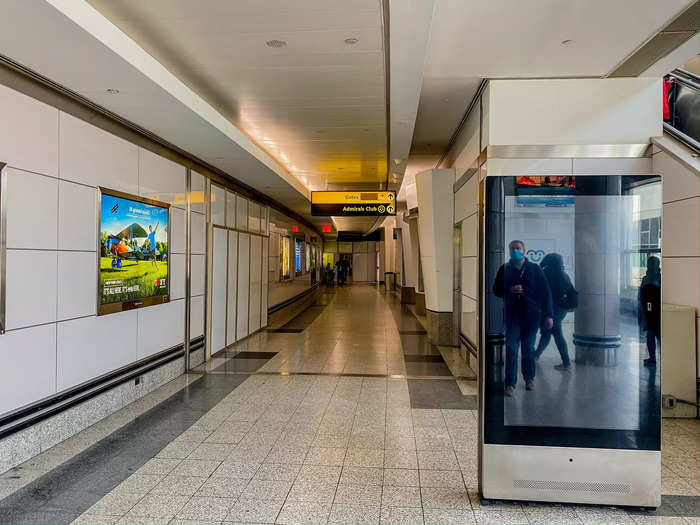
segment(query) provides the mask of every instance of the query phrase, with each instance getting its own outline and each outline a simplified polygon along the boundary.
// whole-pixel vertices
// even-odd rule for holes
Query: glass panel
[[[488,294],[486,307],[487,347],[486,442],[562,446],[658,449],[660,425],[660,368],[656,364],[660,353],[661,283],[659,235],[651,235],[652,223],[658,232],[661,214],[661,183],[658,177],[623,176],[591,177],[491,177],[486,180],[486,275]]]
[[[236,195],[232,192],[226,190],[226,221],[225,225],[228,227],[235,227],[236,215]]]

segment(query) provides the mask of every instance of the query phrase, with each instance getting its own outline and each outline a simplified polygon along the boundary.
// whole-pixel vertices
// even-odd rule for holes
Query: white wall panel
[[[0,414],[7,412],[56,393],[56,324],[49,324],[5,333],[0,339],[0,393]]]
[[[217,225],[226,225],[226,190],[218,185],[211,184],[211,223]]]
[[[57,357],[57,389],[60,391],[76,385],[130,363],[137,359],[137,309],[98,317],[89,317],[57,323],[56,353]]]
[[[184,322],[185,302],[183,298],[165,304],[138,309],[138,328],[137,355],[139,359],[149,356],[184,342]]]
[[[191,292],[192,296],[203,295],[205,292],[206,264],[206,255],[192,255],[191,260]]]
[[[475,173],[454,195],[454,219],[458,222],[469,215],[473,214],[477,211],[478,191],[478,177]]]
[[[97,227],[97,190],[94,188],[61,180],[58,184],[58,232],[58,248],[64,250],[75,250],[96,251],[97,237],[96,231]]]
[[[454,162],[455,172],[455,179],[459,179],[466,170],[472,167],[478,167],[478,159],[480,152],[480,112],[479,107],[476,107],[469,117],[461,133],[459,139],[460,143],[457,147],[463,146]]]
[[[186,209],[185,197],[186,185],[186,168],[181,165],[142,148],[139,148],[139,177],[140,195],[151,199],[169,203],[173,206]]]
[[[190,335],[191,339],[204,335],[204,296],[193,296],[191,300],[190,323]]]
[[[226,226],[231,227],[236,227],[236,205],[237,197],[233,192],[226,190]]]
[[[58,183],[57,179],[15,169],[7,168],[7,248],[57,249]]]
[[[185,297],[185,265],[186,259],[185,254],[172,253],[170,260],[170,300],[180,299]]]
[[[236,326],[237,314],[237,299],[238,243],[238,232],[228,231],[229,242],[228,249],[228,266],[227,289],[228,299],[226,319],[226,344],[228,345],[233,343],[237,340],[236,336],[237,330]]]
[[[56,321],[57,308],[57,251],[7,250],[6,309],[6,323],[7,329],[12,329]]]
[[[260,230],[260,207],[258,204],[251,201],[248,206],[248,228],[250,231],[259,232]]]
[[[461,256],[464,257],[471,256],[475,257],[478,256],[479,247],[478,244],[478,215],[473,214],[462,221],[461,228]]]
[[[263,238],[262,241],[263,245],[262,266],[262,283],[261,306],[261,327],[267,326],[268,293],[269,287],[269,238]]]
[[[94,186],[101,186],[138,195],[138,172],[139,158],[137,146],[61,111],[60,116],[60,159],[59,170],[60,178]]]
[[[54,177],[58,177],[58,131],[59,111],[54,108],[0,84],[0,113],[2,117],[2,126],[0,126],[0,159],[8,165]]]
[[[692,198],[669,203],[663,205],[663,211],[662,224],[663,232],[662,251],[664,256],[669,257],[683,256],[688,257],[700,257],[699,235],[700,215],[699,211],[700,198]]]
[[[700,180],[697,174],[690,170],[664,151],[660,151],[652,156],[653,172],[663,175],[663,203],[700,195]]]
[[[206,254],[206,216],[196,213],[191,213],[191,220],[192,235],[191,244],[191,250],[192,254]]]
[[[237,339],[241,339],[248,335],[249,280],[250,250],[250,234],[239,234],[238,265],[238,291],[237,298],[238,311],[236,327]]]
[[[664,257],[662,264],[663,281],[662,286],[663,301],[667,303],[690,306],[700,308],[700,300],[699,295],[700,283],[697,257],[679,258],[674,257],[670,258]]]
[[[259,329],[261,325],[261,315],[260,311],[261,305],[262,283],[262,238],[253,234],[250,239],[250,291],[249,295],[250,299],[249,304],[249,334]]]
[[[226,290],[227,268],[227,230],[219,228],[213,228],[213,235],[212,283],[211,342],[211,351],[212,355],[226,346]]]
[[[170,220],[171,224],[170,239],[171,244],[170,249],[171,254],[174,253],[185,253],[185,231],[186,213],[184,210],[177,208],[170,208]]]
[[[662,121],[660,112],[662,91],[661,79],[639,78],[610,78],[604,79],[498,80],[492,80],[490,84],[489,145],[519,145],[648,143],[651,137],[662,136]]]
[[[477,276],[478,274],[477,261],[476,257],[461,258],[461,290],[463,294],[473,299],[478,299],[478,293]]]
[[[204,200],[205,186],[206,178],[202,175],[192,170],[191,173],[191,211],[205,214],[206,212]]]
[[[248,226],[248,200],[245,198],[237,195],[236,200],[236,216],[235,227],[241,230],[247,230]],[[235,226],[232,223],[231,226]]]
[[[57,293],[58,301],[58,309],[57,316],[58,320],[64,320],[96,314],[97,292],[97,256],[95,252],[65,252],[58,252],[58,289]]]

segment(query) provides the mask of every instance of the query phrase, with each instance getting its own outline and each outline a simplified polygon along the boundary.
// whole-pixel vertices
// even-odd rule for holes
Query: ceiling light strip
[[[447,145],[440,158],[433,168],[437,170],[444,161],[454,145],[458,137],[475,107],[476,107],[485,88],[488,83],[488,79],[482,79],[476,91],[456,129],[452,135]]]

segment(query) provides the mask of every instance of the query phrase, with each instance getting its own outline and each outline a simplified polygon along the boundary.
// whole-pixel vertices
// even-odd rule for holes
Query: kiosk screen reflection
[[[661,238],[661,182],[657,176],[588,176],[582,177],[488,177],[485,182],[485,290],[486,355],[485,366],[485,443],[617,448],[658,450],[660,436]]]

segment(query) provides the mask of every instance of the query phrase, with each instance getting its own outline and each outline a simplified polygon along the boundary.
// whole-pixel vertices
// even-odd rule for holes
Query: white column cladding
[[[457,335],[453,317],[453,290],[454,262],[453,258],[454,200],[453,186],[455,174],[455,169],[433,169],[416,174],[416,186],[419,212],[418,221],[418,238],[420,249],[420,258],[423,280],[428,336],[432,343],[438,345],[457,345]]]
[[[576,185],[598,195],[576,196],[575,201],[575,271],[579,302],[575,317],[574,342],[576,346],[576,360],[579,364],[616,365],[616,352],[621,343],[619,311],[620,307],[619,276],[621,246],[620,241],[620,199],[605,197],[621,195],[620,176],[609,176],[604,179],[580,177]]]
[[[453,278],[453,191],[454,169],[436,169],[422,172],[416,175],[417,194],[419,211],[418,226],[421,260],[425,291],[426,308],[434,312],[452,312],[453,306],[452,288]]]

